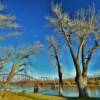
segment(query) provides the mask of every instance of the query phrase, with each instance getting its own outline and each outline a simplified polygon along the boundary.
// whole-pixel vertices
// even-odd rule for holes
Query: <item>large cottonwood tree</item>
[[[88,68],[94,53],[100,46],[100,41],[99,43],[100,37],[100,13],[97,12],[94,6],[94,5],[89,7],[88,9],[79,9],[74,17],[75,18],[71,18],[68,14],[68,13],[62,11],[62,10],[61,6],[57,4],[52,6],[53,15],[51,17],[47,17],[47,19],[51,25],[53,27],[64,36],[66,42],[69,48],[76,71],[76,76],[75,80],[77,84],[79,91],[79,96],[89,96],[87,87],[87,83],[88,75],[87,77]],[[92,44],[89,44],[89,39],[91,39],[92,37]],[[77,44],[77,40],[78,42],[78,47]],[[76,48],[74,48],[75,46],[76,44]],[[74,44],[73,42],[74,40]]]

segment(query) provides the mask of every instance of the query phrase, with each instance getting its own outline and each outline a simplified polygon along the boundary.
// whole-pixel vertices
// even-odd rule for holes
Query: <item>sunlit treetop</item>
[[[88,35],[87,36],[91,33],[95,33],[95,37],[96,35],[96,34],[100,32],[100,24],[99,26],[100,20],[100,16],[99,11],[96,11],[96,9],[94,5],[94,4],[87,9],[82,9],[82,8],[77,11],[75,16],[73,16],[74,18],[72,19],[68,14],[68,13],[62,11],[62,9],[60,5],[58,3],[57,5],[53,5],[52,8],[52,12],[53,10],[54,16],[52,17],[47,17],[47,19],[51,25],[52,25],[59,29],[60,33],[62,30],[60,26],[62,26],[66,32],[67,34],[74,33],[78,33],[78,35],[81,39],[84,35]]]
[[[3,14],[3,9],[4,11],[5,7],[3,4],[0,4],[0,11],[1,9],[0,16],[0,28],[18,28],[19,26],[20,25],[16,23],[16,17],[14,16]]]
[[[16,21],[16,16],[8,14],[3,14],[3,11],[6,10],[5,6],[4,5],[0,3],[0,29],[4,30],[9,29],[13,29],[20,28],[20,26]],[[0,40],[4,39],[4,38],[14,35],[12,36],[19,35],[19,32],[10,32],[8,35],[8,32],[6,36],[5,34],[5,36],[0,34]]]

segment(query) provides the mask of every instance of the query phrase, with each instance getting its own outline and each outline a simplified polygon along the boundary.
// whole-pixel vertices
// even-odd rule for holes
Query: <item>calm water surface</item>
[[[64,94],[62,95],[69,97],[77,97],[78,95],[78,88],[75,86],[71,86],[69,87],[65,87],[63,88],[64,92]],[[89,96],[92,97],[100,97],[100,86],[95,86],[97,87],[90,87],[88,88]],[[39,88],[39,93],[46,94],[54,95],[58,95],[58,88],[53,89],[49,88]],[[9,90],[17,92],[23,92],[21,91],[33,93],[34,89],[33,87],[24,88],[20,87],[16,86],[18,87],[10,87]]]

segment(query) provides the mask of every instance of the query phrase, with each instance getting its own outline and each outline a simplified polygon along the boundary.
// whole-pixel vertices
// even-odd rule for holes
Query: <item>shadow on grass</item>
[[[31,94],[19,93],[19,95],[24,96],[30,99],[37,100],[100,100],[100,98],[88,97],[67,97],[54,95],[40,94]]]

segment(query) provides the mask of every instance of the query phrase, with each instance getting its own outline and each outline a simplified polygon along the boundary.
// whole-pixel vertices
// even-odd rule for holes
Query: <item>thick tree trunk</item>
[[[79,97],[88,97],[89,96],[88,92],[87,81],[87,76],[85,76],[79,75],[81,76],[77,76],[75,80],[77,84],[79,92]]]

